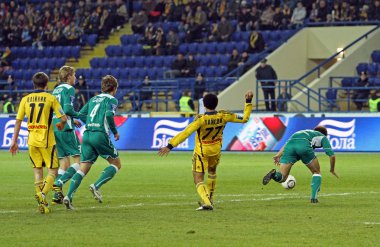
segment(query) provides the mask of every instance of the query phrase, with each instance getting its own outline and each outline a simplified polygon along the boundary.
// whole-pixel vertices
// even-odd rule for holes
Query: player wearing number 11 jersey
[[[52,122],[54,112],[58,121],[56,124],[58,131],[63,129],[67,119],[57,99],[52,95],[46,92],[48,80],[48,76],[42,72],[38,72],[33,76],[33,80],[35,91],[22,98],[19,108],[14,129],[14,133],[10,149],[13,156],[18,152],[18,137],[22,122],[26,114],[28,120],[27,123],[29,135],[28,138],[28,146],[30,158],[34,171],[36,195],[35,197],[38,203],[39,209],[41,213],[47,213],[50,211],[46,199],[46,195],[51,189],[55,178],[57,174],[58,165],[58,161]],[[48,173],[43,182],[43,167],[48,167]]]
[[[213,205],[212,201],[216,183],[216,169],[219,162],[222,145],[223,130],[228,122],[246,123],[249,119],[252,108],[251,102],[253,97],[252,91],[248,91],[245,96],[246,101],[244,110],[244,114],[242,117],[234,113],[223,111],[216,111],[218,100],[217,96],[213,94],[208,94],[204,96],[203,100],[206,111],[205,114],[198,115],[190,125],[183,131],[171,139],[166,147],[161,148],[158,154],[161,156],[167,155],[171,149],[177,146],[190,136],[194,132],[196,132],[195,139],[195,147],[192,160],[193,166],[192,166],[194,181],[198,193],[202,200],[200,207],[196,210],[213,210]],[[208,171],[207,187],[204,183],[204,177],[205,171]]]
[[[97,201],[102,202],[102,198],[99,189],[102,185],[111,180],[121,167],[121,165],[117,150],[116,150],[109,137],[109,129],[113,134],[116,141],[119,139],[119,135],[117,131],[114,119],[115,112],[118,105],[118,101],[114,96],[116,93],[118,85],[117,80],[112,76],[108,75],[102,78],[102,83],[101,87],[102,93],[90,99],[88,103],[81,109],[80,114],[86,116],[86,129],[83,135],[82,143],[81,147],[80,168],[74,175],[71,180],[71,183],[68,192],[63,201],[67,209],[74,209],[72,202],[73,195],[79,186],[83,178],[89,171],[96,160],[100,156],[109,162],[109,166],[105,168],[98,180],[93,184],[90,185],[90,190]]]

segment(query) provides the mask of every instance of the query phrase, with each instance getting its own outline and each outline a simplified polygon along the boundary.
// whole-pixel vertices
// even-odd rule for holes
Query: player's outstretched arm
[[[243,117],[242,117],[237,114],[233,113],[228,113],[224,115],[224,118],[226,122],[227,122],[246,123],[249,120],[252,109],[252,104],[253,92],[251,91],[247,91],[247,92],[245,95],[245,104]]]
[[[336,177],[339,178],[339,177],[335,171],[335,162],[336,160],[335,155],[331,155],[333,156],[330,156],[330,173]]]
[[[283,153],[283,151],[285,146],[285,144],[273,158],[274,160],[274,164],[278,166],[280,165],[280,159]]]
[[[10,151],[12,155],[16,155],[19,149],[18,144],[18,138],[21,127],[22,120],[18,120],[17,118],[14,128],[14,132],[12,140],[9,151]]]
[[[169,147],[163,147],[158,151],[158,155],[162,157],[163,156],[167,156],[171,150]]]

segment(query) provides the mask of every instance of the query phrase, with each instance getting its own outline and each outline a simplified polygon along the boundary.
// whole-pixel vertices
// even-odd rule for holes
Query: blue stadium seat
[[[121,73],[120,69],[116,68],[111,68],[109,72],[109,74],[113,76],[117,79],[121,78],[120,77],[120,73]]]
[[[135,57],[134,61],[135,59],[135,66],[138,67],[144,67],[144,57]]]
[[[50,47],[45,47],[43,50],[44,57],[45,57],[49,58],[54,56],[54,48],[49,46]]]
[[[153,61],[154,67],[163,67],[164,65],[164,61],[165,57],[161,56],[156,56],[158,57],[155,57]]]
[[[217,50],[218,43],[216,42],[210,42],[212,43],[208,43],[207,46],[207,52],[210,54],[215,54]]]
[[[329,107],[330,108],[332,108],[336,106],[337,94],[337,89],[331,88],[329,88],[326,93],[326,98],[328,99]]]
[[[134,56],[138,56],[142,55],[143,49],[141,45],[137,44],[138,45],[131,45],[132,47],[132,53]]]
[[[221,41],[217,47],[217,53],[224,54],[226,51],[226,43],[222,43]]]
[[[92,35],[88,35],[87,38],[86,42],[89,46],[94,47],[96,45],[98,36],[96,35],[98,34],[90,34]]]
[[[120,38],[121,43],[124,47],[125,46],[130,44],[130,41],[129,43],[130,37],[129,39],[130,35],[122,35]]]
[[[39,68],[46,68],[47,66],[48,60],[45,58],[39,58],[37,62],[38,65],[36,66]]]
[[[104,69],[100,68],[101,69],[92,69],[91,72],[91,78],[94,79],[101,79],[103,72]]]
[[[141,78],[142,79],[148,74],[147,69],[143,68],[139,68],[137,74],[138,74],[138,78]]]
[[[180,44],[178,51],[178,52],[183,54],[187,54],[188,50],[188,44],[184,43],[185,44]]]
[[[134,67],[135,65],[135,61],[133,57],[129,57],[125,58],[125,66],[128,67]]]
[[[132,47],[128,45],[129,46],[122,46],[122,52],[123,56],[131,56],[132,54]]]
[[[16,70],[13,72],[13,77],[14,75],[15,79],[21,79],[19,80],[23,79],[23,73],[24,75],[23,70]]]
[[[228,65],[230,58],[230,56],[228,55],[221,55],[220,58],[220,64],[226,66]]]
[[[374,82],[373,80],[373,85],[377,87],[380,87],[380,77],[377,77],[373,78]]]
[[[156,80],[157,76],[157,72],[156,71],[158,70],[154,69],[150,69],[147,71],[147,75],[150,79],[151,80]]]
[[[144,67],[150,68],[154,67],[154,63],[155,57],[153,56],[146,56],[143,61]]]
[[[54,46],[53,53],[53,57],[57,57],[58,58],[63,56],[63,47],[59,46],[55,47]]]
[[[31,58],[37,57],[36,56],[36,49],[32,47],[28,47],[30,48],[26,50],[26,52],[25,56]]]
[[[261,33],[265,42],[267,43],[270,39],[270,31],[261,31]]]
[[[369,63],[368,66],[368,74],[371,76],[376,76],[378,73],[379,68],[379,64],[374,62],[373,63]]]
[[[42,49],[36,49],[35,53],[35,57],[40,58],[44,57],[44,53]]]
[[[195,54],[194,55],[198,53],[198,44],[196,43],[191,43],[189,44],[189,48],[188,52],[191,54]]]
[[[108,69],[109,68],[116,68],[117,66],[117,60],[120,58],[114,57],[110,57],[112,58],[107,58],[106,60]]]
[[[275,30],[276,31],[271,31],[269,34],[270,40],[277,41],[281,39],[282,38],[281,35],[281,31]]]
[[[176,58],[176,56],[166,56],[164,60],[164,66],[167,67],[171,68],[173,62]]]
[[[98,58],[97,63],[98,63],[98,67],[96,68],[106,68],[107,66],[107,62],[106,58]]]
[[[98,68],[99,66],[99,60],[102,58],[94,57],[96,58],[92,58],[90,61],[90,64],[91,68]]]
[[[206,66],[210,66],[210,65],[214,66],[218,66],[219,64],[220,59],[219,55],[212,55],[214,56],[210,56],[210,62],[209,64],[205,64]]]
[[[227,53],[231,54],[233,50],[235,45],[234,46],[234,42],[229,42],[226,44],[226,48],[225,53]]]
[[[62,57],[59,58],[58,57],[55,61],[55,68],[59,68],[63,66],[64,64],[65,66],[66,58]]]
[[[116,61],[116,67],[119,68],[125,68],[125,59],[121,57],[119,58],[117,58]]]
[[[114,47],[116,46],[112,45],[110,45],[106,47],[105,50],[107,56],[112,57],[113,57],[115,53],[114,51]]]
[[[368,64],[366,63],[359,63],[356,68],[358,74],[360,75],[361,72],[366,72],[368,69]]]
[[[120,78],[123,79],[128,79],[129,75],[129,70],[127,69],[121,69],[120,72]]]
[[[371,55],[373,62],[375,62],[380,63],[380,50],[376,50],[374,51],[373,51]]]
[[[201,43],[199,44],[197,49],[199,54],[206,54],[207,52],[207,43]]]
[[[92,70],[94,69],[85,69],[84,68],[83,73],[82,75],[85,77],[86,81],[87,79],[91,79],[92,77]]]
[[[74,59],[78,60],[80,56],[80,50],[81,50],[80,46],[73,46],[75,47],[71,47],[70,56],[71,57],[76,58]]]
[[[130,68],[129,71],[129,78],[132,80],[137,78],[138,76],[138,69],[136,68]]]

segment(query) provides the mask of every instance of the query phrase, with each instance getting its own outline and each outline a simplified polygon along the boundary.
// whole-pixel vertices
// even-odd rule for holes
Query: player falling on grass
[[[55,88],[52,94],[56,97],[68,119],[67,123],[62,131],[58,131],[58,129],[54,127],[54,133],[57,145],[58,155],[60,166],[57,177],[54,183],[53,188],[55,192],[52,199],[53,203],[61,204],[63,199],[62,186],[76,173],[79,168],[80,156],[80,143],[75,132],[75,126],[81,127],[79,122],[73,118],[78,118],[79,113],[74,110],[75,91],[74,86],[76,79],[74,67],[64,66],[59,69],[59,78],[61,83]],[[70,167],[70,157],[73,157],[74,162]],[[53,122],[55,123],[60,120],[54,117]]]
[[[171,139],[166,147],[161,148],[158,153],[161,157],[167,155],[173,148],[177,146],[190,136],[194,132],[196,132],[195,139],[195,146],[192,160],[193,166],[192,166],[194,181],[198,193],[201,198],[202,202],[200,206],[197,210],[213,210],[213,200],[216,184],[216,170],[220,160],[223,134],[223,130],[228,122],[246,123],[249,119],[252,108],[252,101],[253,95],[252,91],[248,91],[245,95],[246,104],[245,104],[243,117],[231,112],[223,111],[216,111],[218,100],[217,96],[213,94],[208,94],[204,96],[203,101],[206,112],[203,114],[197,115],[193,122],[183,131]],[[207,186],[204,182],[204,177],[206,170],[208,173]]]
[[[320,174],[320,167],[319,162],[314,152],[314,148],[323,148],[325,152],[330,158],[330,172],[338,178],[338,176],[335,172],[335,156],[327,137],[327,129],[323,126],[318,126],[311,130],[302,130],[294,133],[286,143],[273,158],[276,165],[281,167],[279,172],[273,169],[263,178],[263,184],[266,185],[272,179],[279,183],[284,182],[287,178],[294,163],[300,160],[308,167],[312,174],[311,193],[311,203],[318,203],[317,194],[319,192],[322,178]]]
[[[67,209],[74,209],[72,202],[74,192],[77,190],[83,178],[89,171],[96,160],[100,156],[109,162],[109,166],[105,168],[99,178],[95,183],[90,185],[90,189],[95,199],[102,203],[102,196],[99,190],[99,188],[110,180],[111,180],[121,167],[121,164],[118,153],[111,141],[109,137],[109,128],[112,132],[116,141],[119,140],[119,134],[117,131],[114,119],[115,112],[118,105],[118,101],[114,96],[116,93],[118,85],[117,80],[112,76],[108,75],[102,78],[101,87],[102,93],[90,99],[88,103],[81,109],[80,114],[87,116],[86,123],[86,129],[83,135],[81,149],[80,168],[72,177],[69,189],[63,201]]]
[[[59,103],[55,97],[45,91],[47,89],[48,77],[44,72],[38,72],[32,77],[35,91],[22,98],[17,115],[13,138],[10,148],[10,152],[14,155],[18,152],[18,138],[22,122],[27,115],[27,120],[29,136],[28,137],[29,154],[34,170],[35,185],[36,193],[35,197],[38,203],[38,206],[41,213],[48,213],[50,212],[46,198],[47,193],[51,190],[57,174],[58,166],[58,162],[56,146],[52,125],[53,111],[59,121],[55,123],[57,129],[61,131],[64,127],[67,119]],[[48,175],[43,180],[43,167],[48,167]]]

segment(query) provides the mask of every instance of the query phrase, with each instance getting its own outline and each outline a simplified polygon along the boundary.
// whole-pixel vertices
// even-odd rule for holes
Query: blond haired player
[[[216,170],[220,160],[222,143],[223,132],[225,125],[229,122],[246,123],[249,119],[252,108],[252,101],[253,95],[252,91],[248,91],[245,95],[246,102],[245,104],[243,117],[231,112],[223,111],[216,111],[218,100],[217,96],[213,94],[208,94],[204,96],[203,100],[206,111],[204,114],[197,115],[193,122],[183,131],[172,138],[167,146],[160,149],[158,155],[163,156],[167,155],[173,148],[177,146],[190,136],[194,132],[196,132],[195,139],[195,147],[192,160],[193,166],[192,166],[194,181],[198,193],[202,200],[200,207],[196,210],[213,210],[213,205],[212,201],[216,185]],[[207,170],[208,172],[207,186],[204,182],[204,175]]]
[[[52,123],[53,111],[58,119],[59,117],[61,121],[55,124],[59,131],[63,129],[67,119],[57,99],[52,95],[46,92],[49,77],[44,72],[38,72],[32,78],[35,90],[34,92],[22,98],[16,119],[14,134],[10,148],[10,152],[14,155],[18,152],[18,138],[22,122],[26,114],[28,121],[28,129],[29,133],[28,142],[30,159],[34,169],[35,185],[36,193],[35,197],[38,203],[39,209],[41,213],[50,213],[46,199],[47,194],[51,189],[57,174],[58,164],[57,153]],[[43,167],[48,167],[48,173],[43,181]]]
[[[53,203],[61,204],[63,200],[62,186],[76,173],[79,168],[80,156],[80,143],[75,132],[75,126],[80,127],[81,123],[73,119],[79,117],[79,113],[74,110],[75,91],[74,86],[76,79],[75,70],[73,67],[64,65],[59,69],[59,76],[60,84],[56,87],[52,93],[57,99],[67,117],[67,123],[62,131],[60,131],[56,128],[54,128],[54,133],[57,145],[59,164],[60,165],[57,177],[54,183],[53,188],[55,192],[52,199]],[[52,122],[56,123],[60,120],[54,117]],[[74,163],[71,166],[70,157],[73,158]]]

